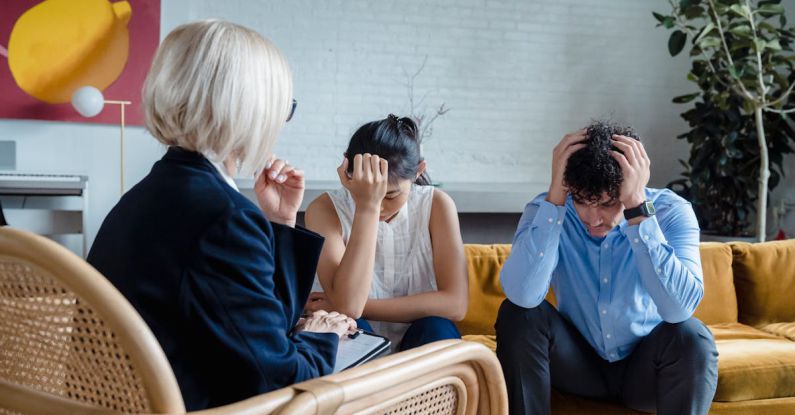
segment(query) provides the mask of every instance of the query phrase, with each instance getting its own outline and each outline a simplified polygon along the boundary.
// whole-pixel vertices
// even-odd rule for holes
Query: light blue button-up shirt
[[[669,190],[646,189],[647,199],[653,202],[657,211],[656,216],[643,220],[639,225],[631,226],[624,220],[604,238],[591,237],[578,215],[569,196],[564,206],[556,206],[546,201],[546,194],[541,194],[526,206],[513,241],[512,251],[501,271],[500,280],[508,299],[521,307],[530,308],[539,306],[552,285],[560,313],[575,326],[602,358],[612,362],[620,360],[629,355],[640,340],[662,321],[674,323],[688,320],[703,297],[703,280],[699,248],[699,227],[694,213],[689,203]]]

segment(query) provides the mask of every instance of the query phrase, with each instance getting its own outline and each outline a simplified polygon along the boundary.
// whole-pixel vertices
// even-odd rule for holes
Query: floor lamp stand
[[[104,104],[112,104],[119,105],[120,111],[120,196],[124,194],[125,189],[124,178],[124,151],[125,147],[124,143],[125,123],[125,114],[127,105],[131,105],[131,101],[108,100],[104,100]]]

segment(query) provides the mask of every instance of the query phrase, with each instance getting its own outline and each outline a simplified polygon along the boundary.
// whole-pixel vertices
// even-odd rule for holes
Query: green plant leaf
[[[757,11],[759,13],[766,16],[781,15],[785,12],[784,7],[779,4],[764,4],[759,7]]]
[[[767,22],[761,22],[757,24],[760,29],[764,29],[772,33],[777,33],[778,29],[776,27],[771,24]]]
[[[699,18],[704,16],[704,14],[705,10],[703,8],[699,6],[692,5],[686,8],[684,13],[686,18],[689,19],[694,19]]]
[[[765,48],[766,42],[762,39],[757,38],[753,40],[754,44],[754,47],[755,51],[760,52]]]
[[[729,7],[729,10],[742,17],[745,17],[747,18],[751,15],[750,10],[747,6],[738,4],[734,4]]]
[[[753,48],[754,45],[752,40],[750,39],[740,39],[733,42],[732,43],[730,48],[732,52],[740,49],[749,48]]]
[[[656,12],[652,12],[652,13],[654,17],[659,23],[663,23],[666,17],[666,16]]]
[[[675,20],[674,18],[670,16],[666,16],[663,22],[663,26],[667,29],[670,29],[674,27],[675,25]]]
[[[703,51],[698,45],[696,45],[692,47],[689,53],[690,56],[692,57],[700,55],[704,52]]]
[[[707,35],[715,29],[717,27],[711,22],[709,22],[699,33],[693,41],[694,44],[697,44],[703,37]]]
[[[767,41],[764,46],[765,48],[773,50],[778,51],[782,50],[782,47],[778,39],[772,39],[774,40]]]
[[[685,95],[678,96],[673,98],[672,101],[674,103],[686,103],[691,101],[700,96],[701,94],[699,91],[698,93],[694,93]]]
[[[721,45],[721,39],[717,37],[713,36],[709,36],[702,38],[700,42],[698,44],[699,47],[703,49],[714,47],[720,47]]]
[[[753,32],[750,26],[748,25],[742,24],[744,25],[739,25],[729,28],[729,32],[738,36],[748,38],[752,38],[753,36]]]
[[[674,30],[676,31],[672,32],[668,42],[668,49],[671,56],[675,56],[679,54],[682,50],[686,42],[687,38],[686,34],[679,30]]]

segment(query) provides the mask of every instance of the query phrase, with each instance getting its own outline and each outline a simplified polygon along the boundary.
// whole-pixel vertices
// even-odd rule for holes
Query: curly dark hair
[[[616,135],[623,135],[640,140],[636,133],[631,127],[617,124],[611,121],[601,121],[593,121],[586,129],[585,147],[577,151],[570,156],[564,172],[564,181],[568,187],[574,201],[580,203],[594,203],[600,201],[606,192],[612,200],[618,200],[621,185],[623,181],[623,176],[619,163],[611,156],[610,151],[618,149],[612,145],[611,136]]]

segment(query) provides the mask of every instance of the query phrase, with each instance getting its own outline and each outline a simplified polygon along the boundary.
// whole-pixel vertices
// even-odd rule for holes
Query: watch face
[[[641,209],[642,209],[644,215],[648,217],[653,215],[656,213],[656,209],[651,201],[646,201],[641,205]]]

